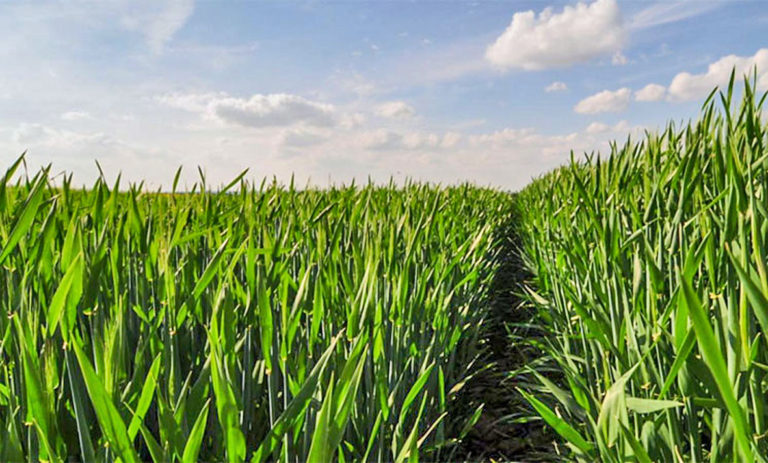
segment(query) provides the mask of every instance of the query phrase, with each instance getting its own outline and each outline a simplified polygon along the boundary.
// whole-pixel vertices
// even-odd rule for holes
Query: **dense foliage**
[[[453,443],[478,413],[446,414],[468,376],[476,370],[487,283],[494,267],[494,229],[507,217],[510,200],[507,194],[467,186],[443,188],[424,185],[347,187],[318,191],[236,181],[216,193],[207,190],[203,178],[192,193],[147,193],[138,185],[123,191],[100,180],[88,190],[74,190],[68,178],[55,187],[45,169],[32,178],[18,180],[21,158],[0,181],[0,422],[0,461],[234,461],[416,461],[420,453],[445,460]]]
[[[760,112],[763,102],[747,81],[740,106],[733,101],[733,78],[728,90],[710,95],[698,120],[680,129],[671,124],[661,134],[649,134],[641,143],[629,142],[602,158],[594,156],[539,178],[518,196],[527,266],[534,272],[537,289],[529,291],[531,299],[540,309],[540,319],[552,336],[544,348],[557,367],[557,375],[531,371],[540,386],[523,392],[540,415],[569,442],[576,458],[585,461],[763,461],[768,452],[768,344],[768,271],[766,267],[768,236],[768,130]]]

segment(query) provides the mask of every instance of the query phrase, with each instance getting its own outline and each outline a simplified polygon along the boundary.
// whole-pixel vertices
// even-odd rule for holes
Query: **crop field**
[[[539,322],[551,335],[541,346],[547,360],[526,374],[534,386],[523,392],[542,418],[555,427],[574,452],[569,458],[582,461],[689,462],[764,461],[768,452],[768,344],[768,271],[766,265],[768,234],[768,130],[760,112],[765,96],[755,95],[748,79],[741,104],[734,100],[732,86],[710,96],[698,120],[680,128],[670,125],[661,134],[649,134],[645,140],[614,147],[610,155],[565,167],[535,181],[517,197],[527,265],[536,277],[528,296],[539,308]]]
[[[533,460],[535,455],[490,448],[471,453],[464,444],[474,435],[495,431],[505,439],[548,440],[549,451],[535,453],[537,461],[678,462],[766,461],[768,453],[768,128],[752,80],[746,78],[739,101],[733,76],[728,87],[709,96],[698,119],[616,145],[605,155],[590,154],[539,178],[517,194],[469,185],[449,187],[415,183],[301,189],[276,183],[252,184],[242,174],[226,186],[211,188],[202,173],[191,191],[177,192],[178,172],[169,193],[101,178],[89,188],[77,189],[69,176],[54,181],[48,168],[28,176],[23,156],[16,160],[0,182],[0,461],[191,462],[201,461],[262,462]],[[498,304],[506,306],[508,320],[499,320]],[[531,432],[548,426],[552,435]]]
[[[55,188],[46,172],[12,183],[21,158],[0,182],[0,426],[0,461],[314,461],[417,461],[419,453],[449,460],[450,445],[469,429],[480,411],[455,415],[447,413],[465,381],[477,368],[486,284],[494,269],[494,230],[509,214],[510,200],[507,194],[471,187],[439,188],[413,184],[402,187],[352,187],[315,191],[237,181],[215,193],[207,192],[203,178],[191,194],[141,193],[139,185],[124,191],[101,180],[87,190],[72,189],[68,180]]]

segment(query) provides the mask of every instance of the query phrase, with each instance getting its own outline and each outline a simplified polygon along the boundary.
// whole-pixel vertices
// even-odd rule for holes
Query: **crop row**
[[[68,177],[54,184],[46,168],[32,178],[19,176],[20,158],[0,182],[0,427],[0,461],[233,461],[417,461],[420,453],[444,460],[478,413],[448,414],[467,377],[477,369],[487,284],[494,268],[494,230],[506,217],[510,202],[507,194],[466,186],[443,188],[417,184],[332,188],[324,191],[246,182],[240,177],[214,194],[206,187],[204,176],[191,192],[148,193],[138,184],[123,190],[101,178],[89,189],[74,189]]]
[[[740,105],[734,98],[734,79],[722,93],[711,93],[698,120],[681,127],[671,124],[659,134],[650,132],[642,141],[613,146],[609,156],[593,156],[538,179],[518,196],[525,255],[536,284],[528,296],[539,308],[539,319],[551,336],[542,346],[547,360],[526,372],[537,386],[523,391],[534,408],[571,446],[574,458],[586,461],[622,462],[681,461],[763,461],[768,453],[768,273],[766,261],[768,250],[768,131],[761,110],[765,98],[754,93],[753,79],[746,80]]]

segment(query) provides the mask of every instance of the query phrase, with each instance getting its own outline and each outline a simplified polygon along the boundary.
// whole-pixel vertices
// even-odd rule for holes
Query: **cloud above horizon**
[[[658,84],[651,83],[647,85],[641,89],[635,92],[635,101],[648,102],[660,101],[664,99],[666,95],[666,87]]]
[[[629,103],[631,94],[631,90],[625,87],[614,91],[609,90],[605,90],[590,96],[582,100],[574,107],[574,111],[580,114],[593,114],[607,112],[618,112],[626,109]]]
[[[738,79],[745,75],[751,76],[753,71],[757,69],[757,84],[759,90],[768,90],[768,48],[761,48],[752,56],[727,55],[709,65],[706,72],[698,74],[692,74],[688,72],[681,72],[675,76],[668,87],[669,99],[675,101],[689,101],[704,97],[715,87],[727,85],[732,71],[734,70]]]
[[[218,121],[222,123],[254,128],[285,126],[300,124],[319,127],[327,127],[337,124],[336,112],[333,105],[309,100],[300,96],[288,94],[256,94],[246,98],[236,98],[223,93],[183,94],[171,94],[158,97],[159,101],[172,107],[199,113],[209,119]]]
[[[403,101],[391,101],[377,105],[374,112],[380,117],[395,119],[408,119],[415,116],[415,109],[407,103]]]
[[[0,151],[13,155],[29,148],[30,159],[74,172],[76,179],[98,174],[92,160],[129,180],[168,181],[179,164],[206,168],[212,180],[225,180],[247,166],[255,176],[341,181],[399,175],[443,182],[469,180],[513,188],[567,160],[571,151],[606,150],[610,139],[623,139],[645,127],[663,127],[666,121],[694,118],[699,108],[695,103],[717,85],[724,86],[734,65],[739,76],[758,64],[758,87],[768,89],[768,58],[760,7],[740,3],[738,9],[723,1],[631,2],[616,0],[551,0],[521,9],[516,2],[447,3],[438,8],[422,2],[393,5],[377,2],[346,4],[321,3],[308,9],[289,2],[278,6],[246,2],[223,4],[185,0],[142,0],[9,2],[0,2],[0,26],[6,33],[0,47]],[[729,26],[701,35],[694,27],[711,28],[724,21]],[[739,37],[725,33],[738,26]]]
[[[751,79],[754,76],[758,91],[768,91],[768,48],[761,48],[750,56],[726,55],[709,64],[706,71],[701,73],[680,72],[675,75],[668,86],[651,83],[634,92],[634,100],[640,102],[657,102],[661,101],[680,102],[694,101],[705,97],[716,87],[723,89],[728,83],[733,72],[739,84],[744,77]],[[624,101],[624,95],[619,95],[615,92],[603,91],[584,100],[577,105],[577,112],[589,113],[590,108],[598,108],[602,102],[606,110],[621,111],[628,106],[629,100]]]
[[[568,88],[567,84],[563,83],[565,82],[563,82],[557,81],[553,82],[545,88],[545,92],[549,93],[566,91]]]
[[[509,26],[486,50],[486,59],[496,66],[503,69],[540,70],[568,66],[588,61],[599,56],[608,55],[623,57],[620,52],[626,38],[621,13],[616,0],[597,0],[590,4],[580,2],[573,6],[568,5],[558,14],[549,6],[537,14],[532,10],[515,13]]]

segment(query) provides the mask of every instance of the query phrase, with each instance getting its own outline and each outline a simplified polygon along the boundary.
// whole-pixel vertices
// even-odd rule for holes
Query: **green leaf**
[[[151,457],[154,463],[164,463],[170,460],[166,457],[165,453],[151,433],[146,427],[143,423],[140,426],[140,431],[149,451]]]
[[[304,411],[316,388],[320,378],[338,341],[343,334],[343,331],[334,337],[329,346],[315,365],[299,391],[293,398],[281,415],[275,422],[265,438],[264,438],[252,457],[251,462],[257,462],[262,463],[270,456],[277,446],[284,433],[289,429],[295,419]]]
[[[197,418],[190,433],[182,455],[182,463],[194,463],[198,461],[198,457],[205,432],[210,401],[207,401]]]
[[[215,339],[211,336],[210,341],[212,350],[211,355],[211,376],[219,421],[225,437],[227,460],[231,463],[236,463],[244,461],[246,455],[245,439],[239,425],[238,417],[240,413],[234,391],[225,374],[221,359],[220,347]]]
[[[627,382],[637,369],[639,365],[639,363],[627,371],[618,379],[611,386],[606,392],[601,405],[597,423],[598,428],[604,432],[609,446],[614,444],[620,432],[619,424],[628,425],[628,419],[626,397],[625,390]]]
[[[401,428],[406,419],[407,413],[411,405],[423,388],[428,380],[435,365],[433,364],[420,374],[417,380],[412,386],[405,398],[401,407],[398,424],[398,428]]]
[[[736,269],[739,279],[745,290],[751,304],[752,308],[764,334],[768,337],[768,299],[760,289],[760,284],[748,274],[747,270],[743,268],[733,253],[729,252],[732,265]]]
[[[726,365],[709,321],[708,315],[704,310],[698,296],[693,289],[690,281],[684,278],[681,282],[684,296],[681,301],[686,304],[696,333],[699,349],[712,374],[730,415],[736,437],[743,457],[750,461],[755,459],[752,451],[751,442],[744,413],[735,395],[733,386],[730,382]]]
[[[46,183],[48,170],[42,170],[37,181],[24,203],[21,211],[14,225],[8,238],[0,252],[0,264],[1,266],[21,239],[29,230],[33,223],[39,207],[42,201]]]
[[[82,459],[85,461],[96,461],[93,445],[90,434],[90,428],[87,419],[85,403],[85,392],[82,385],[82,379],[72,357],[71,350],[65,350],[65,356],[67,368],[67,373],[71,391],[78,434],[78,441],[80,446]]]
[[[210,283],[215,275],[221,260],[227,248],[229,238],[226,238],[217,250],[206,267],[202,274],[197,281],[192,292],[193,299],[198,299]]]
[[[273,332],[274,328],[273,324],[272,311],[268,293],[263,279],[259,279],[258,287],[257,300],[259,311],[259,319],[260,339],[262,354],[265,361],[267,374],[271,374],[272,370]]]
[[[130,441],[126,427],[118,411],[83,351],[77,343],[72,343],[92,405],[96,413],[103,435],[109,443],[111,448],[124,463],[139,463],[139,459]]]
[[[73,281],[77,278],[82,279],[82,273],[80,265],[82,258],[82,254],[79,254],[71,263],[68,268],[50,302],[47,315],[48,327],[48,332],[51,337],[59,324],[63,310],[68,301],[70,289],[73,285]],[[64,333],[65,330],[62,330],[62,334],[66,340],[69,333]],[[78,301],[70,301],[70,303],[77,304]]]
[[[523,396],[531,405],[542,418],[548,424],[561,436],[588,456],[592,454],[593,446],[582,437],[581,434],[553,412],[543,403],[534,397],[522,390],[518,389]]]
[[[244,169],[246,170],[242,171],[239,175],[223,188],[221,189],[219,193],[222,194],[227,192],[228,191],[239,182],[246,175],[249,170],[250,169]]]
[[[660,397],[664,397],[672,385],[680,370],[687,360],[695,345],[696,339],[694,328],[690,327],[680,349],[675,356],[675,359],[667,374],[665,381],[659,394]]]
[[[161,365],[161,354],[158,354],[152,364],[147,375],[146,380],[142,388],[138,403],[136,407],[128,429],[128,435],[131,442],[133,442],[138,432],[146,414],[151,404],[156,388],[159,370]]]
[[[45,385],[41,376],[42,371],[37,354],[33,351],[34,345],[29,338],[29,334],[24,330],[18,316],[14,316],[14,321],[20,342],[26,397],[27,421],[35,423],[40,432],[48,438],[56,435],[54,430],[55,422],[47,406],[49,402],[47,397]],[[48,453],[48,448],[44,445],[40,452],[40,459],[57,458],[57,456]]]
[[[316,420],[315,430],[312,437],[311,445],[307,461],[322,463],[331,462],[336,448],[331,440],[332,429],[333,399],[333,376],[332,376],[321,408]]]
[[[339,378],[338,386],[334,395],[334,403],[333,407],[334,413],[329,441],[331,448],[335,448],[340,444],[343,437],[350,414],[358,398],[357,393],[360,382],[367,357],[367,350],[363,350],[368,347],[367,338],[359,339],[352,353],[349,357],[342,373]]]
[[[664,400],[630,397],[626,397],[626,405],[628,409],[642,414],[647,413],[651,413],[671,408],[682,407],[684,404],[680,402],[671,400]]]
[[[626,426],[621,425],[621,431],[626,440],[629,442],[630,446],[634,452],[634,456],[638,458],[637,459],[639,463],[652,463],[651,459],[647,452],[636,438]]]

